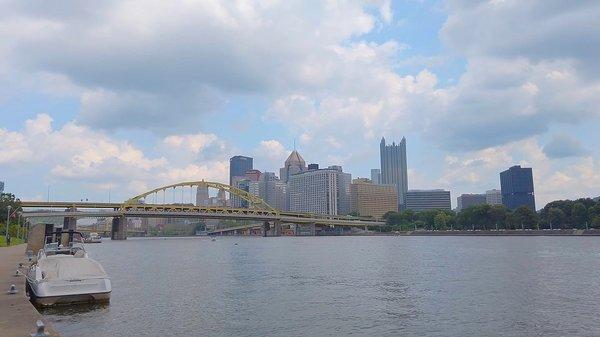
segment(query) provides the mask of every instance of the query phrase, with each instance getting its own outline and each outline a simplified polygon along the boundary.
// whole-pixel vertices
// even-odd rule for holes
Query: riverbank
[[[471,231],[460,230],[446,231],[426,231],[422,230],[397,232],[396,235],[405,236],[600,236],[600,230],[596,229],[583,230],[571,229],[562,229],[560,230],[493,230],[483,231],[479,230]]]
[[[0,248],[0,330],[3,337],[17,337],[28,336],[32,333],[36,333],[36,322],[41,319],[46,327],[45,331],[52,337],[56,337],[60,336],[42,316],[31,303],[26,296],[25,291],[25,280],[24,276],[14,276],[17,264],[22,263],[26,266],[25,244],[20,245]],[[10,295],[6,293],[12,283],[17,286],[18,293]]]

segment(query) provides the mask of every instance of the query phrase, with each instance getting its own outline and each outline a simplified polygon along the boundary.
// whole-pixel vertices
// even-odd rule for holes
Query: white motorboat
[[[106,302],[110,300],[111,290],[111,282],[101,264],[89,257],[81,242],[73,241],[74,234],[81,234],[70,230],[68,246],[64,246],[57,242],[47,243],[38,253],[36,262],[32,264],[27,273],[27,286],[30,297],[34,303],[44,306],[59,304],[90,302]],[[52,233],[61,237],[61,231]]]
[[[84,241],[86,243],[101,243],[102,241],[102,237],[97,233],[94,232],[90,233],[89,237],[85,238]]]

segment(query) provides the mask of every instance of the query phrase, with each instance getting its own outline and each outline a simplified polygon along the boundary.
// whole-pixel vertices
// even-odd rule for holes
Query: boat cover
[[[102,266],[95,260],[88,258],[80,258],[69,255],[58,255],[54,256],[50,256],[38,262],[38,266],[45,274],[44,280],[68,280],[77,279],[100,278],[106,278],[107,276]]]

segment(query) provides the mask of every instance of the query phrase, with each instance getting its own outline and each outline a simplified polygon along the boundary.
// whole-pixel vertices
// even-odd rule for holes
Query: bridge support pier
[[[272,231],[272,236],[276,236],[277,237],[281,236],[282,232],[281,223],[280,221],[274,221]]]
[[[127,233],[126,218],[123,216],[113,217],[112,223],[111,238],[113,240],[123,240],[127,239]]]
[[[281,236],[282,231],[281,226],[281,222],[279,221],[274,221],[272,224],[267,221],[266,220],[263,224],[263,236],[265,237],[269,236],[270,237],[277,237]]]
[[[67,231],[71,230],[75,231],[77,228],[76,229],[77,223],[77,218],[73,217],[64,217],[63,224],[63,231]],[[65,209],[65,212],[74,212],[78,209],[72,207]]]
[[[316,225],[317,224],[313,223],[311,224],[310,225],[310,235],[312,236],[316,236]]]

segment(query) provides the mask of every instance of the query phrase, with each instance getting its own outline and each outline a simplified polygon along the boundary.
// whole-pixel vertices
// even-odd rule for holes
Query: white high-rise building
[[[492,205],[502,205],[502,194],[501,190],[496,189],[493,189],[486,191],[485,197],[486,201],[487,204]]]
[[[326,169],[316,169],[291,175],[288,182],[288,190],[289,210],[297,212],[303,212],[323,214],[338,215],[348,214],[350,210],[350,194],[351,174],[342,172],[341,166],[331,166]]]

